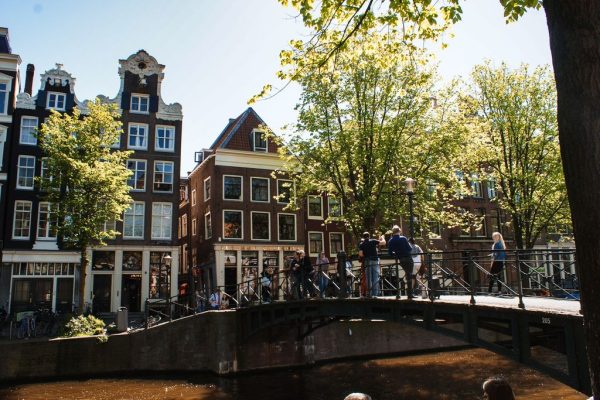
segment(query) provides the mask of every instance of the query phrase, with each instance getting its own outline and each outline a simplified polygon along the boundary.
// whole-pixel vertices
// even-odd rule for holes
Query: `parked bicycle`
[[[24,311],[26,312],[17,313],[16,318],[18,328],[17,329],[17,339],[31,338],[35,337],[36,322],[35,321],[35,315],[33,311]]]

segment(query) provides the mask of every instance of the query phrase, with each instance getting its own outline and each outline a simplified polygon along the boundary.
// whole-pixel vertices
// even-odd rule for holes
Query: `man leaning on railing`
[[[408,299],[413,299],[413,286],[412,277],[414,264],[411,252],[412,252],[412,248],[407,238],[401,234],[401,228],[396,224],[392,229],[393,236],[390,239],[388,243],[388,251],[389,255],[394,255],[405,272]]]

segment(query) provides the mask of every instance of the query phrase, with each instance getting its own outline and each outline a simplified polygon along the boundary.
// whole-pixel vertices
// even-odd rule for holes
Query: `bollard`
[[[338,264],[337,269],[338,267],[338,275],[340,283],[340,292],[337,298],[346,298],[347,294],[346,266],[347,256],[344,251],[340,251],[337,255]]]
[[[428,285],[427,289],[429,293],[429,297],[430,301],[434,302],[433,282],[432,274],[433,274],[433,264],[432,260],[433,258],[431,253],[427,253],[427,257],[428,278],[427,276]]]
[[[519,302],[518,307],[522,309],[524,309],[525,308],[523,300],[523,287],[521,278],[521,266],[519,254],[519,250],[517,249],[515,253],[518,275],[518,288]]]

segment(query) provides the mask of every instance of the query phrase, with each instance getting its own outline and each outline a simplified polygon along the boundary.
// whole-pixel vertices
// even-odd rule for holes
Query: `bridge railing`
[[[223,297],[220,303],[221,308],[234,308],[277,301],[298,300],[316,297],[327,298],[346,297],[350,298],[367,297],[375,292],[379,296],[421,296],[433,301],[443,295],[469,295],[473,304],[476,296],[485,295],[520,297],[519,306],[523,306],[523,297],[539,296],[578,300],[578,280],[576,275],[574,250],[506,250],[502,269],[499,273],[491,274],[492,255],[500,251],[477,251],[426,252],[412,255],[420,259],[420,263],[413,270],[411,276],[414,292],[409,293],[406,273],[396,258],[385,255],[380,255],[377,279],[367,279],[373,267],[355,257],[347,257],[342,253],[338,254],[337,260],[328,264],[313,265],[311,270],[292,271],[284,268],[245,280],[237,284],[220,287]],[[374,292],[373,285],[378,285]]]

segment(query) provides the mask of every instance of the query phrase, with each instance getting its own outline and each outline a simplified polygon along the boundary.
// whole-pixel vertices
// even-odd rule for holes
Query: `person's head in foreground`
[[[372,400],[372,399],[369,395],[361,393],[351,393],[344,398],[344,400]]]
[[[499,376],[489,378],[484,382],[482,388],[484,392],[484,399],[493,400],[515,400],[514,394],[510,385],[504,377]]]

